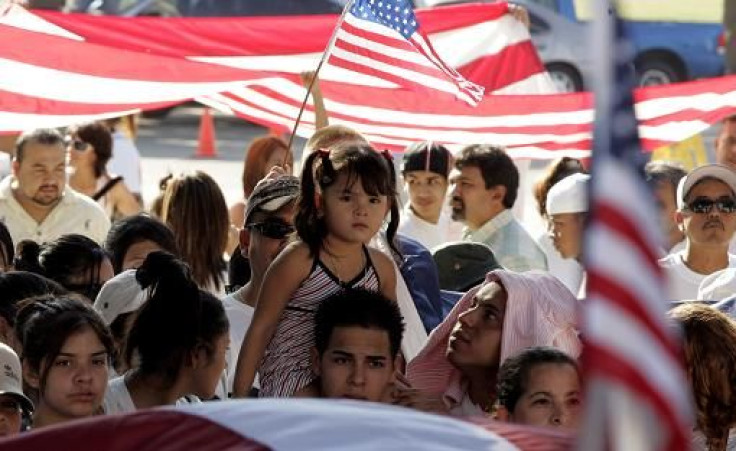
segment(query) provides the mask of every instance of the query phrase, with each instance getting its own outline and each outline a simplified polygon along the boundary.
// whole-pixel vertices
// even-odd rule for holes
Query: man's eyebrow
[[[368,359],[373,360],[379,360],[383,361],[387,360],[387,357],[382,355],[370,355],[365,357]]]
[[[342,351],[342,350],[337,349],[335,350],[331,350],[330,353],[346,357],[354,357],[354,354],[350,353],[346,351]]]

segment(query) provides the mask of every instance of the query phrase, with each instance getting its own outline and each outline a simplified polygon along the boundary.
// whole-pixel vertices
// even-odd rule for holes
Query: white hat
[[[589,174],[577,173],[572,175],[567,176],[551,187],[547,194],[546,203],[546,208],[548,215],[585,212],[589,211],[588,200],[588,182],[590,178]]]
[[[22,388],[22,377],[21,364],[19,358],[13,349],[7,345],[0,342],[0,395],[11,395],[17,399],[22,405],[25,411],[29,413],[33,412],[34,408],[33,404],[29,398],[24,395]]]
[[[135,277],[136,273],[136,269],[130,269],[119,274],[106,282],[102,287],[94,303],[94,307],[100,314],[105,322],[109,326],[120,315],[138,310],[147,299],[147,290],[143,290]]]
[[[720,301],[736,294],[736,268],[728,268],[712,273],[704,278],[701,282],[698,291],[697,299],[708,301]]]
[[[736,172],[727,166],[718,164],[708,164],[696,168],[692,170],[684,177],[679,181],[676,194],[678,210],[683,210],[685,206],[685,199],[692,187],[705,178],[714,178],[726,183],[735,194],[736,192]]]

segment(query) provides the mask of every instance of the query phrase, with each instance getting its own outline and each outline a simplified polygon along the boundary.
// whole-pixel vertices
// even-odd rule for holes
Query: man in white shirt
[[[455,162],[455,169],[450,178],[452,185],[451,197],[452,219],[464,222],[463,240],[480,242],[489,246],[500,264],[507,269],[519,272],[534,270],[547,270],[546,256],[531,236],[514,217],[511,210],[516,200],[519,184],[519,173],[513,162],[503,148],[490,145],[472,145],[463,149]]]
[[[736,172],[727,166],[716,164],[711,164],[696,168],[680,181],[677,188],[677,208],[676,219],[686,238],[684,250],[671,253],[659,261],[669,279],[668,296],[670,300],[689,300],[697,298],[699,285],[708,275],[729,267],[736,267],[736,256],[728,253],[729,243],[736,230]]]
[[[40,243],[52,240],[62,235],[75,233],[84,235],[100,243],[104,241],[110,226],[110,222],[104,210],[92,199],[78,193],[66,185],[66,152],[63,136],[55,129],[40,129],[22,134],[16,142],[15,154],[12,164],[12,175],[0,182],[0,221],[5,223],[15,243],[25,239],[31,239]]]
[[[452,166],[452,155],[444,146],[430,142],[420,142],[410,145],[404,152],[401,172],[409,197],[409,202],[402,212],[401,219],[398,231],[416,240],[430,250],[449,241],[455,240],[450,234],[451,217],[445,208],[445,197],[447,192],[449,172]]]

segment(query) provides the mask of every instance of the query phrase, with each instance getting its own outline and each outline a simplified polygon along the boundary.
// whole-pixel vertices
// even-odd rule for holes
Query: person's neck
[[[254,308],[256,304],[259,293],[260,288],[262,284],[262,278],[256,280],[253,274],[249,282],[238,290],[235,294],[236,299],[242,303]]]
[[[348,259],[356,256],[361,256],[360,251],[363,247],[363,243],[359,243],[343,241],[327,235],[322,242],[322,249],[333,258],[339,260]]]
[[[474,367],[472,368],[465,368],[462,370],[464,378],[467,382],[467,392],[470,399],[473,403],[479,406],[485,411],[489,411],[495,401],[496,381],[496,376],[497,370],[492,370],[486,367]]]
[[[97,178],[92,168],[76,167],[71,174],[69,180],[69,184],[74,190],[87,195],[94,194],[97,186]]]
[[[62,423],[76,419],[65,416],[50,408],[47,404],[40,402],[35,411],[33,417],[33,429],[36,429],[44,427]]]
[[[507,210],[504,206],[497,206],[492,208],[491,208],[489,212],[485,215],[474,220],[470,221],[466,221],[466,225],[472,232],[476,231],[498,216],[498,215]]]
[[[61,196],[58,201],[48,205],[43,205],[36,202],[24,195],[16,186],[12,191],[13,196],[23,209],[40,225],[45,219],[58,204],[61,200]]]
[[[423,214],[417,211],[414,207],[410,205],[410,209],[416,216],[425,221],[434,224],[438,224],[441,213],[441,208],[427,214]]]
[[[690,243],[688,243],[683,258],[685,265],[694,272],[705,275],[710,274],[716,271],[729,267],[728,244],[721,246],[716,246],[698,249]]]
[[[125,383],[136,409],[140,409],[165,405],[174,405],[179,398],[188,393],[180,381],[180,377],[172,384],[168,383],[163,377],[156,375],[143,375],[139,370],[135,369],[128,372],[124,378]]]

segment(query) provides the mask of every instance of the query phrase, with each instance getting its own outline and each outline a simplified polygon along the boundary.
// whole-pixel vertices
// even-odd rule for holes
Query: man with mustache
[[[0,182],[0,221],[5,223],[15,243],[25,239],[30,239],[40,243],[53,240],[62,235],[74,233],[84,235],[100,243],[104,241],[111,223],[104,210],[92,199],[78,193],[68,187],[66,175],[67,161],[63,136],[56,129],[38,129],[21,135],[16,142],[14,158],[12,164],[12,174]]]
[[[497,260],[504,268],[519,272],[534,270],[548,270],[545,254],[526,230],[514,217],[511,210],[517,197],[519,182],[519,172],[511,159],[502,148],[490,145],[472,145],[463,149],[455,162],[455,169],[451,175],[450,180],[452,186],[451,193],[452,219],[464,223],[463,240],[483,243],[491,248]]]
[[[677,189],[677,210],[675,218],[681,231],[685,234],[685,249],[672,253],[658,261],[669,279],[668,296],[669,300],[686,300],[697,299],[698,289],[703,279],[710,274],[723,269],[736,266],[736,256],[728,252],[730,241],[736,231],[736,172],[729,167],[718,164],[710,164],[693,169],[688,175],[680,180]]]

